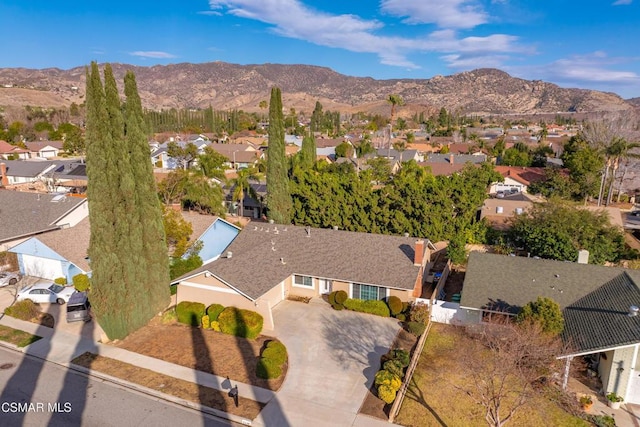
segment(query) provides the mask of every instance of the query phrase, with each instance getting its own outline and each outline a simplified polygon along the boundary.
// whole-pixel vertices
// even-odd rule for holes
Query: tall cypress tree
[[[284,224],[290,223],[290,218],[292,206],[292,202],[289,188],[287,164],[285,152],[284,131],[284,120],[282,110],[281,90],[274,86],[271,91],[271,95],[269,107],[269,129],[268,133],[269,139],[267,151],[267,197],[268,217],[277,223]]]
[[[128,71],[125,76],[125,119],[126,133],[125,140],[129,153],[129,157],[132,167],[135,186],[136,220],[141,226],[137,233],[136,250],[140,250],[141,257],[140,262],[144,267],[137,270],[142,275],[138,279],[142,286],[142,291],[148,296],[149,300],[144,310],[142,318],[145,322],[156,313],[166,307],[169,302],[169,267],[167,253],[166,238],[163,221],[161,204],[157,196],[156,184],[151,163],[149,159],[149,150],[146,135],[144,117],[134,72]]]
[[[91,233],[89,255],[92,269],[91,301],[98,321],[109,338],[114,339],[123,338],[143,325],[168,302],[168,261],[163,231],[157,232],[157,222],[161,215],[160,206],[154,190],[153,177],[148,155],[141,107],[134,80],[129,77],[125,82],[128,98],[124,117],[113,72],[109,65],[105,65],[103,89],[97,64],[93,62],[87,76],[87,163],[89,214]],[[151,196],[155,202],[149,202]]]
[[[303,139],[301,149],[301,166],[305,169],[310,169],[314,164],[316,160],[316,144],[315,139],[311,133],[310,135],[306,135]]]

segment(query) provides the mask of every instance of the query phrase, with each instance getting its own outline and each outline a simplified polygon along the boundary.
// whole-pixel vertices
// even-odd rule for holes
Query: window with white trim
[[[313,288],[313,278],[309,276],[295,275],[294,276],[294,286]]]
[[[384,300],[387,296],[387,288],[377,286],[354,283],[352,285],[352,298],[366,300]]]

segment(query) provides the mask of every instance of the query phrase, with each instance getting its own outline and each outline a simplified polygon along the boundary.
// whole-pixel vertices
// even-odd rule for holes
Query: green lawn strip
[[[458,355],[465,351],[465,343],[457,342],[453,335],[447,332],[453,326],[434,324],[429,334],[423,351],[399,413],[395,420],[399,424],[409,427],[414,426],[426,427],[447,425],[463,427],[486,425],[484,408],[476,403],[463,391],[454,386],[466,386],[470,380],[464,375],[464,366],[460,366]],[[566,412],[553,401],[539,394],[518,411],[510,421],[508,425],[559,425],[571,427],[590,426],[587,422]]]
[[[227,392],[199,385],[193,382],[182,380],[147,369],[132,365],[125,362],[91,353],[86,352],[71,361],[72,363],[102,373],[167,394],[212,408],[251,420],[257,417],[265,404],[245,398],[239,396],[238,407],[234,404],[233,398],[229,397]]]
[[[37,336],[20,330],[14,329],[0,324],[0,340],[13,344],[19,347],[24,347],[33,343],[37,341],[43,337]]]

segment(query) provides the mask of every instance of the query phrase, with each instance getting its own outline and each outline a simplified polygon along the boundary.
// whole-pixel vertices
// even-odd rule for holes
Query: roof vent
[[[632,305],[631,305],[629,309],[628,317],[633,317],[637,316],[640,311],[640,309],[638,306]]]
[[[231,253],[233,252],[229,251],[226,254],[226,258],[229,259],[231,259],[233,254]]]

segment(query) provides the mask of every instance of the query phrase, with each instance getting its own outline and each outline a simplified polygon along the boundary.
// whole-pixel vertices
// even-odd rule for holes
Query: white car
[[[63,304],[69,301],[72,294],[76,292],[76,289],[72,286],[65,287],[54,283],[48,282],[50,283],[41,283],[26,287],[17,293],[17,301],[30,300],[36,303],[54,303]]]
[[[3,287],[9,285],[15,285],[20,279],[20,275],[16,273],[10,272],[0,272],[0,287]]]

